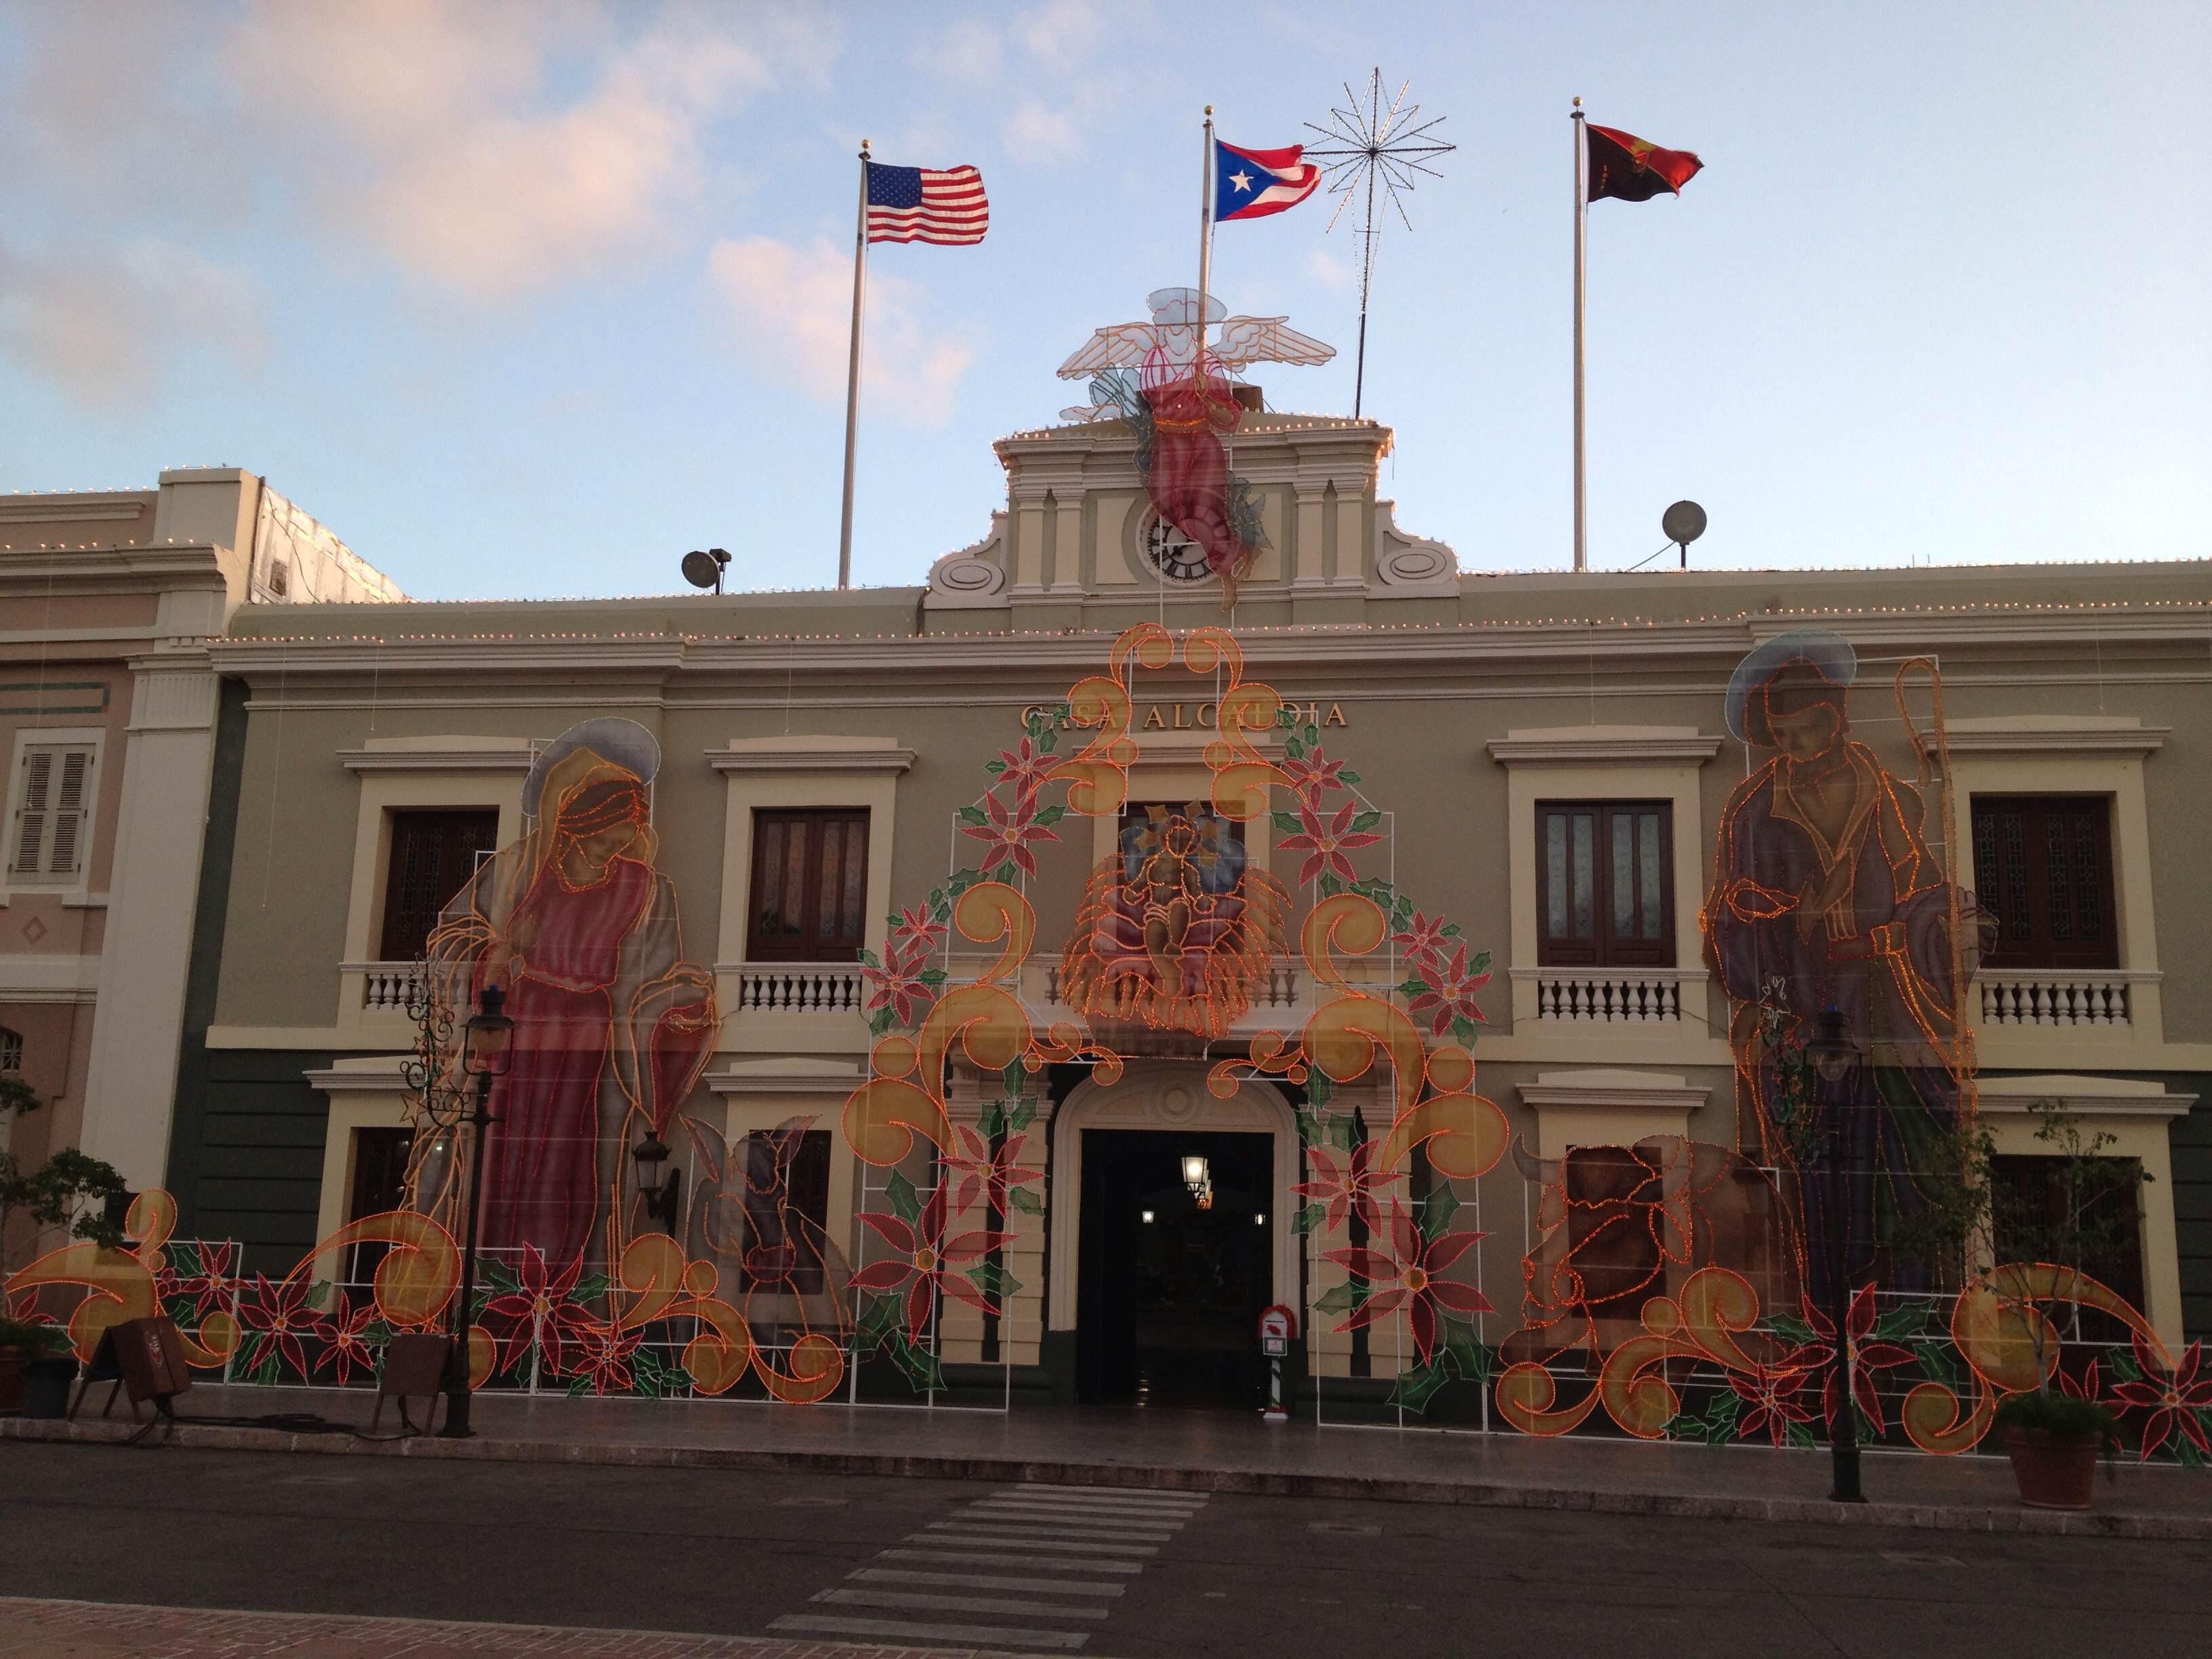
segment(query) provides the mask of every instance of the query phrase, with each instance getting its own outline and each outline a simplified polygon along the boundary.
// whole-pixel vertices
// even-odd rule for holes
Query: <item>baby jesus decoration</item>
[[[1062,961],[1062,998],[1089,1017],[1220,1037],[1247,1011],[1281,943],[1281,924],[1290,895],[1264,871],[1248,868],[1240,825],[1194,801],[1181,807],[1152,805],[1125,809],[1115,851],[1091,877]]]

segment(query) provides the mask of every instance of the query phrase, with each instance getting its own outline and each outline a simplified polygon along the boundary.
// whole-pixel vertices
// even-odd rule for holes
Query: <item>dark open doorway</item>
[[[1085,1402],[1246,1408],[1258,1405],[1263,1374],[1255,1340],[1257,1316],[1273,1299],[1273,1137],[1265,1134],[1085,1130],[1082,1151],[1083,1185],[1079,1263],[1079,1388]],[[1203,1206],[1184,1184],[1184,1157],[1205,1158],[1212,1187],[1210,1206]]]

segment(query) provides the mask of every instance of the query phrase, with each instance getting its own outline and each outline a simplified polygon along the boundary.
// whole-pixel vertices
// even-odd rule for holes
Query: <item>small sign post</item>
[[[1288,1421],[1283,1397],[1282,1364],[1297,1334],[1297,1317],[1292,1309],[1279,1304],[1267,1308],[1259,1317],[1259,1335],[1261,1351],[1269,1365],[1268,1401],[1263,1413],[1263,1420],[1274,1425]]]

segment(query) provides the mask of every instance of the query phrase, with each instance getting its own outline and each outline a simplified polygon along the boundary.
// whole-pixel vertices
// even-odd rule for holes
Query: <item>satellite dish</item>
[[[681,562],[682,573],[688,582],[699,588],[712,588],[718,593],[721,592],[722,573],[731,556],[725,550],[718,548],[706,550],[693,550],[686,553]]]
[[[1669,541],[1686,546],[1703,535],[1707,525],[1707,516],[1701,506],[1692,501],[1684,500],[1672,504],[1662,514],[1662,531]]]

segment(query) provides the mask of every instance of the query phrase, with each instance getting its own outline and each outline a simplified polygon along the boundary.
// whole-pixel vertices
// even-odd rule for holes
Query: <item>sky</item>
[[[1380,483],[1405,530],[1448,541],[1467,570],[1562,568],[1571,557],[1571,97],[1595,120],[1703,158],[1681,197],[1592,205],[1589,229],[1589,544],[1594,568],[1624,568],[1662,549],[1665,505],[1690,496],[1710,514],[1695,563],[1742,568],[2203,557],[2212,554],[2212,195],[2202,141],[2212,106],[2212,4],[1969,3],[1195,6],[1136,0],[923,6],[257,0],[0,0],[0,490],[149,487],[164,466],[228,464],[256,471],[419,599],[674,592],[687,548],[728,548],[733,587],[804,589],[836,581],[858,141],[887,163],[981,169],[993,218],[980,247],[877,246],[871,255],[855,541],[856,583],[919,584],[934,557],[980,539],[1006,490],[990,443],[1085,399],[1053,371],[1097,326],[1142,318],[1148,290],[1196,282],[1202,106],[1234,144],[1297,143],[1376,69],[1455,145],[1380,239],[1370,306],[1365,410],[1396,431]],[[1320,196],[1278,216],[1218,228],[1212,286],[1236,313],[1279,316],[1340,349],[1330,365],[1255,371],[1274,408],[1350,412],[1359,240]]]

